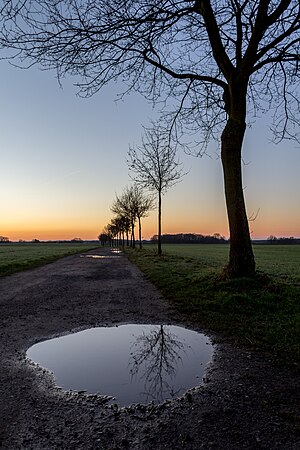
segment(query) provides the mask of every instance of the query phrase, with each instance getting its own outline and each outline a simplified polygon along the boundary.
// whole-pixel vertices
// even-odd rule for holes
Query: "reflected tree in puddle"
[[[36,343],[28,349],[27,354],[28,358],[53,372],[56,386],[66,389],[112,396],[120,407],[134,403],[148,403],[152,401],[159,403],[167,399],[178,397],[191,388],[198,385],[204,373],[205,366],[211,357],[213,350],[208,338],[202,334],[181,327],[169,325],[129,324],[112,327],[100,327],[92,328]]]
[[[148,333],[144,332],[140,335],[136,337],[131,347],[132,351],[130,355],[129,363],[132,379],[139,378],[144,380],[144,390],[143,394],[146,401],[154,400],[155,401],[161,401],[169,396],[172,398],[178,396],[183,387],[174,388],[173,380],[176,376],[178,365],[183,363],[181,355],[186,350],[186,345],[184,340],[180,340],[176,334],[172,333],[169,327],[161,324],[159,327],[153,328]]]

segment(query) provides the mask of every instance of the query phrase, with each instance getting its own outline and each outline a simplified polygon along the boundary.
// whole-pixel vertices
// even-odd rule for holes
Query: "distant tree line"
[[[287,245],[291,245],[300,244],[300,238],[290,237],[277,237],[272,235],[267,238],[267,242],[270,244]]]
[[[21,243],[27,244],[38,243],[48,243],[46,244],[53,243],[81,243],[85,242],[81,239],[82,238],[76,237],[70,240],[56,240],[40,241],[39,239],[35,238],[29,241],[27,241],[23,239],[19,239],[18,241],[19,245]],[[0,236],[0,244],[3,243],[17,243],[13,241],[11,241],[8,237],[2,236]]]
[[[227,241],[224,236],[221,236],[218,232],[213,235],[209,235],[205,236],[201,234],[189,233],[180,233],[178,234],[162,234],[161,239],[162,243],[171,243],[175,244],[186,243],[193,243],[197,244],[206,243],[226,243]],[[158,239],[158,235],[153,235],[150,242],[156,243]]]

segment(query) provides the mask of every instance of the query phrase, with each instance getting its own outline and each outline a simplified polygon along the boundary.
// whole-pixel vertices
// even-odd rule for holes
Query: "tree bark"
[[[134,222],[132,222],[131,227],[131,231],[132,235],[131,233],[132,239],[132,248],[135,248],[135,239],[134,226]]]
[[[225,194],[230,234],[230,245],[229,262],[227,267],[227,271],[229,278],[248,277],[253,277],[255,273],[255,262],[250,237],[248,220],[246,212],[242,182],[241,153],[246,126],[244,121],[230,115],[222,134],[222,143],[221,154],[223,169],[225,190]]]
[[[162,198],[161,191],[159,191],[158,194],[158,254],[160,257],[162,253],[161,242],[161,210]]]

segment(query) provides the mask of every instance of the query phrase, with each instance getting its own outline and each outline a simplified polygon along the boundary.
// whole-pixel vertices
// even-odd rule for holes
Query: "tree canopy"
[[[110,81],[120,78],[126,83],[129,89],[137,90],[155,101],[162,96],[176,98],[180,107],[180,117],[190,127],[204,130],[206,138],[223,124],[231,105],[230,92],[232,79],[238,77],[248,84],[247,95],[248,106],[254,114],[260,106],[264,111],[274,107],[274,132],[281,137],[289,137],[295,135],[287,126],[289,121],[298,125],[299,97],[296,93],[299,81],[300,6],[298,0],[214,0],[210,1],[154,0],[96,0],[6,0],[2,8],[2,45],[16,49],[16,54],[29,64],[39,63],[44,67],[56,69],[59,78],[68,73],[81,76],[78,85],[83,95],[92,95]]]

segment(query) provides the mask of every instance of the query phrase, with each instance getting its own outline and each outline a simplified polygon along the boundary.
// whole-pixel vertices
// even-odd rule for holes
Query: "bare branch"
[[[227,80],[228,81],[233,76],[234,67],[227,54],[224,48],[221,38],[217,21],[209,0],[195,0],[195,11],[203,16],[207,32],[216,62]]]

